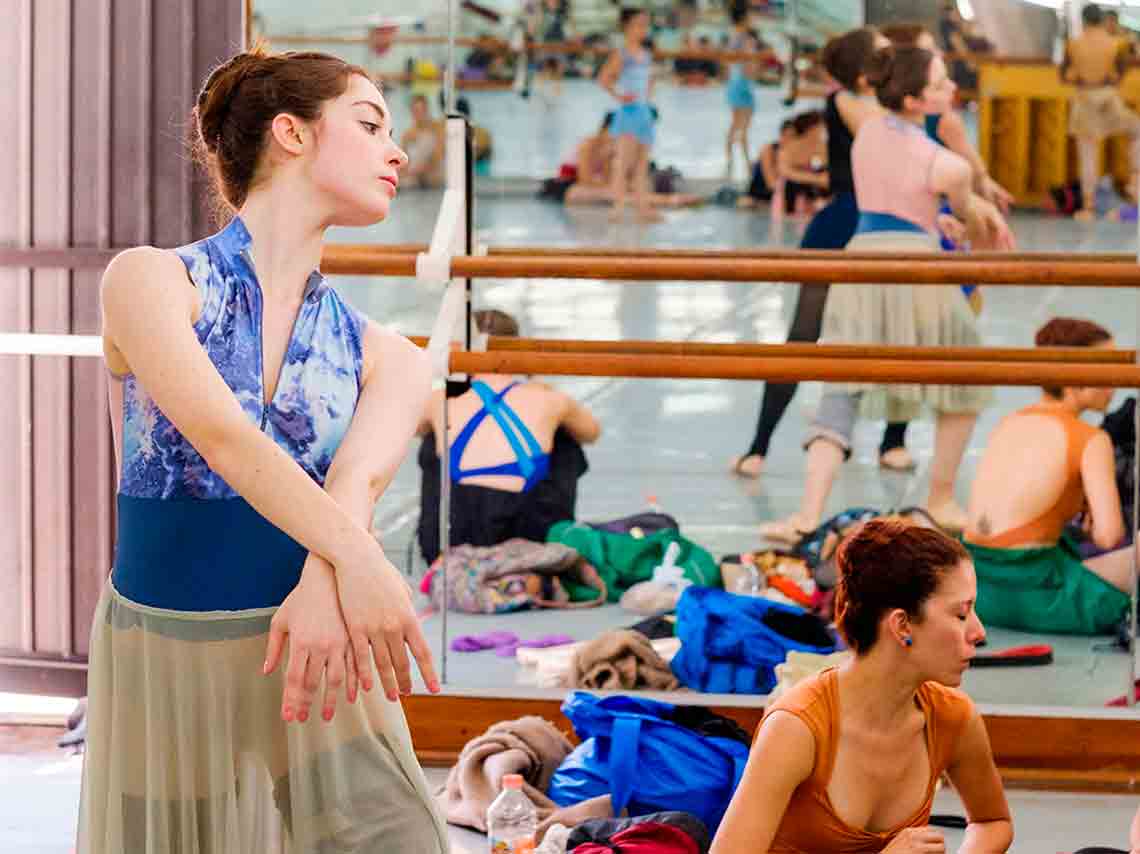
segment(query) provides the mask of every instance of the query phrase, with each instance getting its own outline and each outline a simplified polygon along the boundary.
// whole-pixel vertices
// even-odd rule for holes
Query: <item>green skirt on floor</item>
[[[1054,634],[1092,635],[1112,633],[1127,612],[1129,597],[1085,567],[1073,541],[1065,535],[1055,547],[1013,548],[991,548],[963,542],[974,562],[977,578],[978,592],[976,609],[983,625]]]

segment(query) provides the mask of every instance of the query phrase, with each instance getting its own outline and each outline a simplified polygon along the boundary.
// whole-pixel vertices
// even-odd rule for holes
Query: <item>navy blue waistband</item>
[[[861,211],[855,234],[860,234],[880,232],[907,232],[923,234],[928,234],[926,229],[906,219],[888,213],[878,212]]]
[[[120,594],[130,600],[153,607],[182,611],[239,610],[279,606],[298,581],[308,553],[306,549],[255,511],[244,499],[197,500],[140,498],[118,494],[118,528],[113,583]]]

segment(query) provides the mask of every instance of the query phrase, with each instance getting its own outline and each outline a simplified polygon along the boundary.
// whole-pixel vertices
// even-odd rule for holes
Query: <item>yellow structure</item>
[[[1044,201],[1050,189],[1077,180],[1078,173],[1074,141],[1068,134],[1068,113],[1073,87],[1063,84],[1056,66],[1039,60],[993,60],[979,63],[979,150],[992,176],[1015,196],[1017,205],[1038,206]],[[1108,171],[1121,182],[1126,181],[1131,171],[1127,139],[1114,137],[1108,141],[1102,153],[1102,165],[1107,160]],[[1121,94],[1134,110],[1140,103],[1140,66],[1127,70],[1121,85]]]

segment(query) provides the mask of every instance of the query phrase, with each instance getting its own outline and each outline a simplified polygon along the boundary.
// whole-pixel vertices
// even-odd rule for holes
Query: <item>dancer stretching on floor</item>
[[[855,655],[851,661],[805,680],[768,708],[755,739],[747,767],[713,843],[710,854],[782,854],[844,852],[875,854],[941,853],[947,851],[942,833],[929,825],[938,778],[946,772],[964,803],[969,822],[960,854],[996,854],[1007,851],[1013,839],[1010,814],[982,718],[970,699],[956,688],[986,634],[973,608],[976,588],[973,567],[962,545],[936,530],[895,519],[878,519],[865,523],[842,544],[836,557],[840,575],[836,601],[836,623]]]

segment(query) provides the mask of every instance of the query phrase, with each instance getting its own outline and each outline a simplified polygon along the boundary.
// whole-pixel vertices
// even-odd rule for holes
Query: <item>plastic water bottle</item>
[[[502,778],[503,790],[488,809],[487,822],[490,854],[532,854],[535,849],[538,820],[535,806],[522,791],[523,777],[517,774],[508,774]]]

